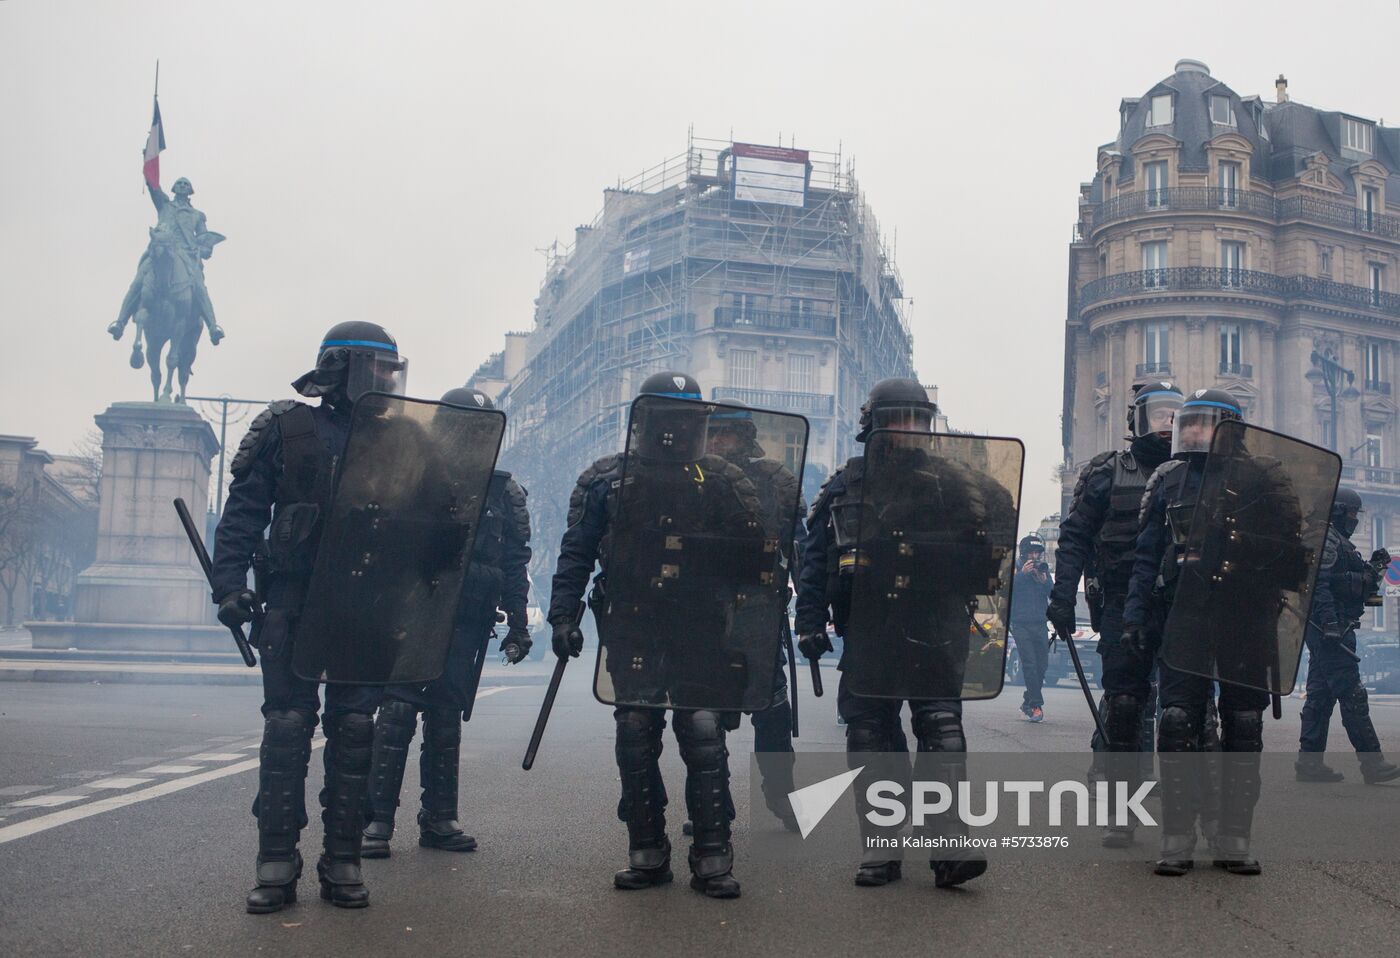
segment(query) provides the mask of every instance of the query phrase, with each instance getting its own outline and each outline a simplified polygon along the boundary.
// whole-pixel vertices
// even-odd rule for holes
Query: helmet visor
[[[385,393],[395,395],[405,395],[408,360],[397,352],[375,349],[355,349],[350,356],[346,386],[347,396],[352,402],[368,392]]]
[[[1201,404],[1181,407],[1175,414],[1172,435],[1172,455],[1209,452],[1216,426],[1226,418],[1238,418],[1238,413],[1223,406]]]
[[[1136,438],[1156,434],[1166,438],[1173,434],[1174,419],[1183,402],[1182,396],[1178,393],[1163,390],[1137,397],[1135,404],[1133,433]]]
[[[932,433],[932,411],[927,405],[907,404],[878,405],[872,412],[873,429],[906,431]]]

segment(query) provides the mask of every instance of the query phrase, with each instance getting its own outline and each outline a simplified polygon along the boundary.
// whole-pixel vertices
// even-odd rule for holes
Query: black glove
[[[505,657],[508,664],[517,664],[526,658],[533,644],[528,629],[511,627],[502,641],[499,649]]]
[[[253,620],[257,606],[257,597],[251,590],[243,589],[228,594],[219,601],[217,615],[220,622],[230,628],[238,627]]]
[[[1076,627],[1076,614],[1074,606],[1052,599],[1047,606],[1046,617],[1054,628],[1057,635],[1072,634]]]
[[[823,654],[834,650],[828,635],[824,631],[799,637],[798,647],[803,656],[812,661],[819,660]]]
[[[1372,554],[1370,558],[1369,564],[1379,570],[1383,570],[1388,567],[1392,560],[1391,556],[1385,548],[1378,548]]]
[[[553,650],[559,658],[578,657],[581,653],[584,641],[584,636],[576,623],[570,621],[553,624],[552,644]]]
[[[1324,640],[1331,642],[1341,642],[1345,634],[1345,629],[1342,622],[1335,620],[1329,623],[1322,623],[1321,630]]]
[[[1124,628],[1121,637],[1121,641],[1125,649],[1139,657],[1150,658],[1156,654],[1159,638],[1145,626],[1137,625],[1129,625]]]

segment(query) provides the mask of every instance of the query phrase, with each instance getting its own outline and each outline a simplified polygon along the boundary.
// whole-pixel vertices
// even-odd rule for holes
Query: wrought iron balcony
[[[1154,363],[1139,363],[1136,367],[1136,377],[1139,378],[1156,375],[1162,376],[1171,375],[1171,364],[1168,362],[1158,362]]]
[[[1215,291],[1249,293],[1288,302],[1309,301],[1355,307],[1400,317],[1400,295],[1308,276],[1281,277],[1268,272],[1196,266],[1135,271],[1117,274],[1091,281],[1079,292],[1078,307],[1082,309],[1105,300],[1127,295],[1185,291]]]
[[[1386,238],[1400,239],[1400,216],[1372,211],[1308,196],[1296,196],[1280,199],[1247,190],[1206,187],[1178,187],[1122,193],[1103,202],[1094,210],[1090,228],[1091,233],[1110,223],[1138,216],[1166,212],[1189,212],[1212,211],[1237,212],[1278,221],[1299,220],[1379,235]]]
[[[1252,364],[1223,362],[1219,364],[1219,374],[1223,376],[1232,376],[1247,379],[1252,378]]]
[[[1387,381],[1374,380],[1368,379],[1364,381],[1364,389],[1369,392],[1373,392],[1388,396],[1391,394],[1391,383]]]
[[[713,388],[712,398],[716,400],[738,400],[752,406],[796,412],[809,415],[832,416],[834,408],[834,397],[822,394],[765,390],[726,386]]]
[[[714,312],[714,327],[721,328],[787,331],[802,334],[831,336],[835,334],[836,316],[790,311],[777,311],[722,307],[717,307]]]

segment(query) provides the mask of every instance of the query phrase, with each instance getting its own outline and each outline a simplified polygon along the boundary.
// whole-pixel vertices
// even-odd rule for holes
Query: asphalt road
[[[961,890],[935,890],[926,870],[909,868],[903,882],[881,889],[857,889],[849,866],[800,872],[746,858],[749,725],[730,738],[739,817],[735,842],[744,897],[728,903],[708,900],[687,889],[682,850],[675,885],[644,892],[614,892],[610,874],[625,861],[625,829],[616,819],[611,714],[588,694],[589,668],[571,667],[535,770],[523,773],[519,764],[543,691],[540,685],[488,685],[464,737],[463,821],[481,842],[479,851],[464,856],[418,849],[411,824],[417,772],[411,763],[393,859],[365,864],[373,905],[363,912],[339,911],[317,900],[314,873],[302,880],[300,904],[278,915],[252,917],[242,911],[256,847],[252,818],[259,698],[255,688],[0,683],[0,955],[22,955],[391,954],[573,955],[1082,954],[1376,954],[1393,952],[1400,940],[1400,865],[1270,865],[1254,880],[1204,868],[1176,881],[1156,878],[1146,865],[999,866]],[[967,721],[971,749],[1068,751],[1084,747],[1089,724],[1077,690],[1050,690],[1047,722],[1029,726],[1018,714],[1019,689],[1010,688],[1000,700],[968,706]],[[803,750],[841,750],[843,741],[830,691],[822,701],[803,696]],[[1298,700],[1287,701],[1285,721],[1269,724],[1267,748],[1283,752],[1296,748]],[[1400,753],[1400,704],[1381,700],[1373,709],[1382,737]],[[669,731],[664,765],[675,809],[681,807],[680,766]],[[310,865],[320,841],[315,812],[303,844]],[[538,683],[548,664],[529,664],[519,674]],[[320,776],[316,759],[307,791],[313,809]],[[672,811],[672,839],[683,850],[679,815]],[[1334,719],[1334,748],[1346,747]],[[1350,757],[1336,764],[1356,777]]]

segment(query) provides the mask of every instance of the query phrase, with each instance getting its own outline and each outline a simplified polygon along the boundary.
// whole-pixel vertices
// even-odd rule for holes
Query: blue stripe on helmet
[[[1151,392],[1139,394],[1136,399],[1147,399],[1156,396],[1174,396],[1181,398],[1183,394],[1175,390],[1157,390]]]
[[[1183,404],[1183,409],[1197,407],[1211,407],[1229,410],[1238,413],[1243,413],[1239,406],[1214,401],[1200,400],[1189,400]]]
[[[358,347],[365,347],[389,351],[397,354],[397,349],[395,345],[375,341],[355,340],[327,340],[322,342],[321,348],[341,346]]]
[[[671,392],[663,393],[654,392],[644,394],[673,398],[700,400],[703,398],[699,393],[685,392]]]

